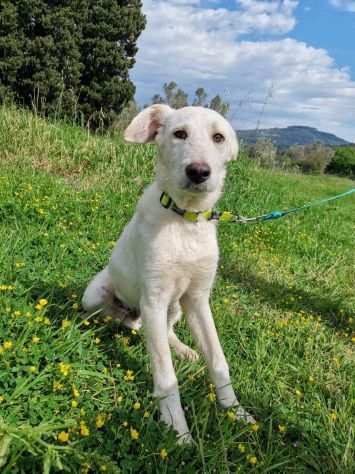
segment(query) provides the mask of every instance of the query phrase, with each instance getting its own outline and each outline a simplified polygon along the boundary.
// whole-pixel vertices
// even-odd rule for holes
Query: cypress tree
[[[17,0],[10,2],[1,0],[0,9],[0,38],[6,33],[7,42],[0,41],[0,100],[4,100],[5,95],[10,95],[18,102],[36,109],[42,113],[73,117],[74,113],[92,128],[109,125],[115,117],[133,97],[135,89],[129,78],[129,70],[133,65],[137,39],[145,25],[145,19],[141,12],[141,0]]]

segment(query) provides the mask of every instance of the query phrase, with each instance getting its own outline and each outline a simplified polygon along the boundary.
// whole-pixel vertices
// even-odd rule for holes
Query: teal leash
[[[290,214],[299,212],[307,209],[313,207],[333,201],[355,193],[355,188],[354,188],[340,194],[330,197],[307,203],[302,206],[280,211],[274,211],[254,217],[247,217],[227,211],[218,211],[213,209],[197,212],[179,208],[173,200],[167,193],[163,191],[160,197],[160,204],[166,209],[170,209],[189,222],[198,222],[201,216],[205,220],[213,220],[221,222],[227,222],[243,224],[251,224],[275,220],[286,216]]]
[[[244,217],[239,215],[234,218],[232,222],[248,224],[263,222],[278,219],[286,216],[292,213],[296,213],[307,209],[313,207],[333,201],[334,201],[352,194],[355,193],[355,188],[352,189],[337,195],[330,197],[307,203],[302,206],[293,208],[287,210],[279,211],[274,211],[254,217]]]

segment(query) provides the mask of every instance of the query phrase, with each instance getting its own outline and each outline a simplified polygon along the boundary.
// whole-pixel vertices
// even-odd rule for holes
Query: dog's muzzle
[[[185,169],[185,171],[186,175],[193,184],[200,184],[204,182],[209,178],[211,173],[211,169],[209,165],[207,163],[201,162],[196,162],[188,165]]]

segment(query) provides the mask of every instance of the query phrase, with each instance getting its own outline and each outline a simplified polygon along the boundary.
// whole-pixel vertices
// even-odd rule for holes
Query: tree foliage
[[[247,155],[256,162],[260,166],[269,168],[273,168],[277,166],[277,148],[270,139],[260,139],[253,145],[249,145],[246,149]]]
[[[141,10],[141,0],[104,0],[97,2],[86,0],[12,0],[2,0],[0,4],[0,100],[4,101],[8,96],[23,105],[34,107],[40,112],[46,114],[55,113],[60,116],[80,117],[92,127],[105,126],[111,123],[113,119],[133,97],[135,89],[129,78],[129,70],[133,67],[137,39],[145,25],[145,20]]]
[[[355,147],[349,147],[343,147],[337,148],[335,153],[333,157],[327,167],[326,170],[327,173],[332,173],[350,177],[355,178]]]
[[[158,93],[152,97],[151,102],[153,104],[165,103],[176,109],[178,109],[189,105],[188,94],[183,90],[173,81],[163,84],[164,95],[163,96]],[[220,113],[221,115],[226,116],[229,110],[230,106],[228,103],[224,102],[220,95],[216,95],[209,103],[207,99],[208,96],[204,88],[200,87],[195,91],[195,97],[193,100],[191,105],[196,106],[201,106],[210,108]]]
[[[294,145],[289,148],[287,152],[288,155],[291,159],[293,164],[297,166],[303,173],[318,174],[322,174],[331,160],[334,154],[334,150],[319,143],[315,143],[301,146],[299,145]]]

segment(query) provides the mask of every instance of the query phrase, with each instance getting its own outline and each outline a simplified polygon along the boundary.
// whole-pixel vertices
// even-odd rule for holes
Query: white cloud
[[[330,4],[331,4],[336,7],[344,10],[350,12],[355,12],[355,1],[353,0],[330,0]]]
[[[160,92],[163,82],[174,80],[192,96],[197,87],[203,86],[212,96],[220,92],[232,106],[230,117],[237,128],[255,128],[259,119],[262,127],[302,124],[333,132],[355,141],[355,127],[351,126],[355,112],[355,83],[351,80],[349,70],[337,68],[332,59],[326,51],[289,38],[279,38],[279,34],[289,32],[295,23],[294,12],[298,2],[289,0],[273,1],[237,0],[238,9],[231,11],[221,8],[202,8],[198,3],[180,4],[183,0],[164,1],[160,0],[145,0],[144,8],[148,21],[147,27],[140,39],[136,65],[132,77],[137,86],[137,98],[142,103],[148,102],[154,93]],[[260,41],[250,41],[250,34],[262,35]],[[248,40],[243,38],[246,33]]]

